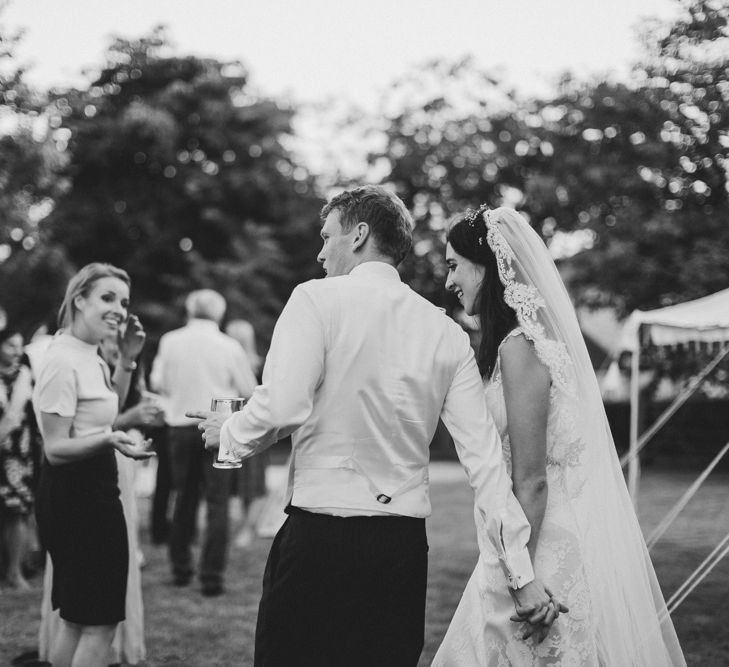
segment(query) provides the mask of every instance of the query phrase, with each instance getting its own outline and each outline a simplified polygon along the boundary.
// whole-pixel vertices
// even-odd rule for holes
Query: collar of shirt
[[[55,347],[59,345],[91,359],[95,360],[101,368],[104,376],[104,380],[109,390],[113,391],[111,379],[111,372],[109,366],[100,354],[98,345],[88,343],[84,341],[65,330],[61,330],[53,339],[50,345]]]
[[[369,278],[377,278],[390,281],[401,281],[399,273],[395,267],[387,263],[379,261],[367,261],[356,266],[351,270],[349,275],[360,276],[365,276]]]
[[[98,355],[98,345],[88,343],[78,338],[66,330],[60,332],[54,337],[53,342],[54,346],[63,345],[89,355]]]
[[[219,326],[215,321],[202,318],[191,318],[187,324],[188,327],[205,328],[217,331],[219,331]]]

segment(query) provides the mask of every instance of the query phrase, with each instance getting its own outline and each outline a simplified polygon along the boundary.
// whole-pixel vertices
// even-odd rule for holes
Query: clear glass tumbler
[[[231,414],[242,409],[248,399],[238,397],[233,398],[213,398],[211,402],[211,410],[221,414]],[[221,461],[219,458],[220,449],[216,449],[214,454],[213,467],[221,469],[236,469],[242,467],[242,461]]]

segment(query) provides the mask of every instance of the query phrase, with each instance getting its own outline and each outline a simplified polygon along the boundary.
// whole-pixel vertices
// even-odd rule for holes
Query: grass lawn
[[[182,589],[170,587],[166,550],[148,543],[143,533],[143,544],[148,563],[143,572],[148,661],[146,667],[183,665],[192,667],[252,665],[253,637],[262,573],[270,542],[260,538],[247,550],[231,549],[226,594],[220,598],[202,598],[197,587]],[[429,522],[430,561],[425,646],[420,665],[429,665],[474,565],[477,555],[472,518],[471,494],[461,470],[442,463],[432,490],[434,513]],[[729,530],[729,474],[713,474],[654,550],[654,561],[665,595],[669,597]],[[727,558],[674,614],[674,621],[689,665],[729,666],[729,605],[729,562]],[[31,592],[20,593],[4,588],[0,589],[0,665],[9,665],[12,658],[35,646],[39,618],[40,578],[35,578]],[[699,472],[647,470],[643,476],[639,514],[645,531],[652,529]]]

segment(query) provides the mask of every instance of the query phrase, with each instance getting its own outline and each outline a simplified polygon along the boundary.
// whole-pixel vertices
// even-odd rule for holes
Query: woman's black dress
[[[60,608],[60,615],[64,620],[82,625],[112,625],[124,620],[128,559],[127,535],[117,481],[117,470],[114,452],[108,451],[81,461],[54,466],[43,460],[37,504],[37,517],[41,539],[53,562],[54,572],[51,600],[54,609]]]

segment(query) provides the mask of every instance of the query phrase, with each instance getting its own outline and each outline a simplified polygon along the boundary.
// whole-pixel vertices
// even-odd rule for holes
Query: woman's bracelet
[[[137,362],[135,361],[129,361],[131,362],[123,363],[121,365],[121,369],[126,372],[130,372],[130,373],[137,369]]]

